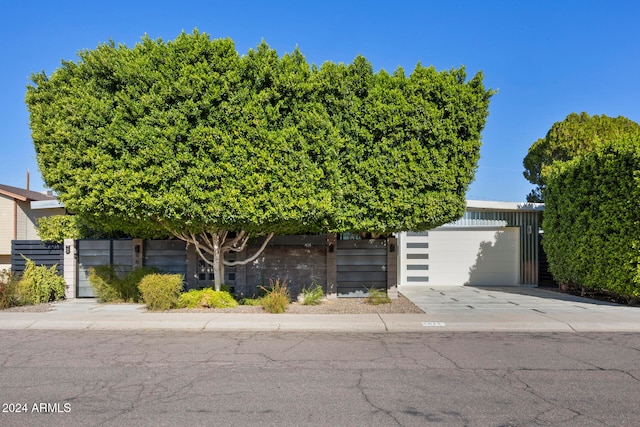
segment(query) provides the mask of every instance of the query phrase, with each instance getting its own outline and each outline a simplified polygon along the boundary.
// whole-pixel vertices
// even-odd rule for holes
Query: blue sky
[[[571,112],[586,112],[592,115],[624,116],[640,123],[640,1],[561,1],[430,1],[326,1],[320,2],[288,1],[111,1],[107,2],[45,1],[35,0],[24,2],[0,0],[0,46],[3,59],[0,69],[0,183],[24,187],[27,168],[31,170],[31,188],[38,191],[45,190],[35,159],[24,98],[30,74],[44,70],[49,75],[64,60],[76,60],[78,50],[91,49],[110,39],[131,47],[145,35],[171,41],[182,31],[191,32],[195,27],[214,38],[231,37],[241,55],[264,40],[282,55],[298,46],[309,62],[319,65],[326,61],[349,63],[358,54],[364,55],[376,69],[394,70],[400,66],[410,73],[418,62],[441,70],[465,66],[470,77],[480,70],[485,74],[485,86],[500,91],[492,99],[476,178],[467,194],[467,199],[522,201],[532,187],[522,176],[522,160],[531,144],[545,135],[554,122],[563,120]]]

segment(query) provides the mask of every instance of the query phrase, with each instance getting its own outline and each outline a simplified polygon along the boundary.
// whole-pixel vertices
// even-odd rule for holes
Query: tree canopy
[[[579,113],[571,113],[562,121],[554,123],[544,138],[539,139],[532,144],[523,162],[525,169],[523,173],[526,179],[537,186],[528,197],[529,201],[540,201],[545,184],[544,172],[555,162],[569,160],[579,155],[591,152],[596,148],[611,141],[632,136],[640,132],[640,125],[633,121],[621,116],[614,118],[603,115],[589,116],[586,112]]]
[[[141,237],[173,235],[214,256],[213,265],[224,265],[224,251],[243,249],[249,237],[257,234],[323,232],[366,232],[389,233],[402,230],[426,230],[453,220],[464,213],[466,189],[473,179],[479,155],[480,135],[485,123],[492,91],[484,89],[480,72],[467,81],[464,69],[440,72],[418,65],[408,78],[401,68],[392,73],[374,71],[370,63],[360,55],[349,65],[328,62],[319,67],[309,65],[298,49],[281,57],[264,42],[241,57],[230,39],[213,40],[196,30],[167,43],[146,37],[132,48],[110,42],[80,53],[78,61],[65,61],[52,75],[34,74],[26,98],[37,159],[45,182],[56,191],[68,210],[81,216],[87,223],[108,231],[120,231]],[[221,268],[215,270],[217,287],[220,281]]]

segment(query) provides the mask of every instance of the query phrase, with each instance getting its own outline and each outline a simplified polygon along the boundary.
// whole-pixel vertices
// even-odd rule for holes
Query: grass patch
[[[374,305],[387,304],[392,302],[387,294],[386,290],[377,289],[372,287],[373,288],[368,289],[368,296],[365,301],[369,304]]]
[[[317,283],[313,283],[310,288],[303,288],[301,292],[303,300],[302,303],[304,305],[317,305],[321,304],[324,299],[325,295],[321,286]]]
[[[278,277],[275,281],[271,280],[269,288],[260,287],[266,294],[260,299],[264,310],[270,313],[284,313],[290,301],[289,292],[287,288],[286,280],[281,281]]]
[[[260,306],[262,305],[262,301],[261,298],[244,298],[241,303],[243,304],[241,305],[252,306]]]

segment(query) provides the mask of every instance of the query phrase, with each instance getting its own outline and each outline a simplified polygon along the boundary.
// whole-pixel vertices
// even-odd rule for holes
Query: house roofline
[[[33,191],[16,187],[0,184],[0,194],[11,198],[15,200],[24,202],[31,201],[35,201],[56,200],[55,196],[50,196],[46,194]]]
[[[467,210],[489,210],[512,211],[539,212],[544,211],[544,203],[512,202],[497,201],[475,200],[467,200]]]
[[[0,189],[0,194],[3,195],[10,197],[16,200],[23,201],[28,201],[28,198],[24,196],[20,195],[7,191]]]

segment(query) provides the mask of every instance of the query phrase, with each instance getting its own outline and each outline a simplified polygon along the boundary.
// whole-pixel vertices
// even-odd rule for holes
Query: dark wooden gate
[[[148,240],[144,242],[144,266],[153,267],[164,273],[187,275],[187,255],[186,242],[179,240]]]
[[[337,245],[337,291],[338,297],[362,297],[368,295],[368,288],[387,290],[387,241],[383,239],[369,239],[367,240],[338,240]]]

